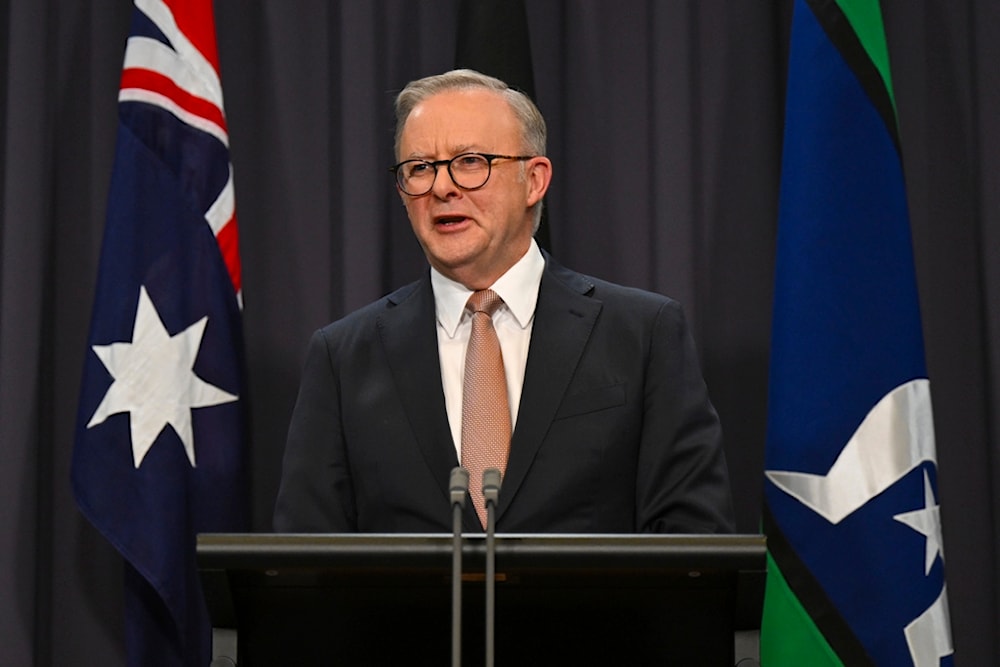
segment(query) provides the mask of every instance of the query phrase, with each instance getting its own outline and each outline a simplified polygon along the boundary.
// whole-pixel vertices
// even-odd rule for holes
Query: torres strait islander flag
[[[952,665],[953,655],[944,568],[931,397],[925,364],[910,230],[899,147],[896,110],[881,10],[877,0],[796,0],[792,26],[778,231],[763,524],[768,543],[768,572],[761,637],[761,662],[768,667],[834,665]]]
[[[248,528],[240,269],[233,185],[211,0],[136,0],[121,76],[117,145],[80,399],[72,471],[74,493],[80,510],[121,553],[125,561],[126,652],[131,666],[186,665],[203,667],[210,662],[210,627],[195,560],[195,539],[198,532],[244,531]]]

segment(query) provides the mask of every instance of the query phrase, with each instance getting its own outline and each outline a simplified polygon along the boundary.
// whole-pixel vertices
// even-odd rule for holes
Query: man
[[[472,469],[472,503],[466,503],[464,531],[483,530],[478,437],[497,436],[487,460],[503,470],[495,528],[510,533],[730,532],[734,526],[719,424],[698,367],[694,347],[679,305],[668,298],[590,278],[561,267],[533,241],[553,165],[545,156],[545,123],[533,102],[502,82],[466,69],[411,82],[396,99],[396,184],[415,233],[432,268],[421,279],[318,331],[312,338],[289,433],[274,521],[278,532],[450,532],[449,475],[460,460]],[[467,347],[475,324],[501,349],[500,398],[486,418],[490,425],[473,427],[469,403],[488,391],[465,377]],[[501,302],[497,312],[471,314],[466,307],[472,293]]]

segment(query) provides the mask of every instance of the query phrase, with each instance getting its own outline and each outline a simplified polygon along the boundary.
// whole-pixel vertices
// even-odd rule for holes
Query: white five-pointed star
[[[940,506],[936,503],[928,475],[925,469],[924,474],[925,508],[896,515],[892,518],[905,524],[926,537],[925,566],[925,575],[929,573],[936,557],[939,552],[944,560],[941,523],[940,518]]]
[[[207,383],[193,373],[193,367],[208,319],[204,317],[175,336],[170,336],[144,287],[141,287],[131,342],[120,342],[91,347],[114,379],[87,426],[91,428],[104,422],[109,415],[129,411],[134,466],[138,468],[157,437],[169,423],[182,441],[191,466],[195,467],[195,454],[191,415],[191,408],[211,406],[234,401],[239,397]]]

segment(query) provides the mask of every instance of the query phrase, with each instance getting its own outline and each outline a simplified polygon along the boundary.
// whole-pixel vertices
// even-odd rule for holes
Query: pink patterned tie
[[[472,329],[465,360],[462,419],[462,464],[470,473],[470,494],[480,520],[485,528],[486,522],[485,502],[482,493],[482,475],[485,468],[496,467],[503,473],[507,463],[511,434],[511,422],[502,354],[498,338],[492,322],[492,314],[504,302],[493,290],[481,290],[472,294],[466,306],[472,314]]]

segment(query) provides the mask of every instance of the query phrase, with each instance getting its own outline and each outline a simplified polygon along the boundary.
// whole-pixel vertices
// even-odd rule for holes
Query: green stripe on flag
[[[835,0],[854,30],[865,51],[880,74],[894,109],[896,104],[890,71],[888,48],[885,36],[884,24],[879,2],[871,0]]]
[[[844,663],[839,659],[789,586],[773,557],[767,553],[767,579],[761,633],[760,656],[762,665],[800,665],[812,667],[843,667]]]

